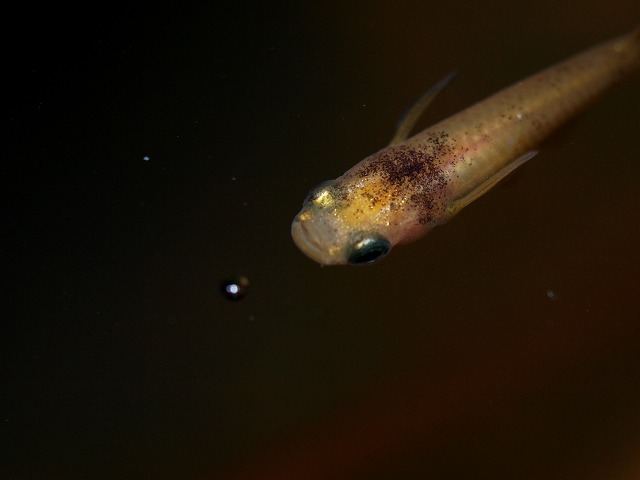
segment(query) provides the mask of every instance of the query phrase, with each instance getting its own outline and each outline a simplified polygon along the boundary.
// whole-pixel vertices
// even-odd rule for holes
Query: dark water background
[[[470,9],[468,1],[279,2],[217,6],[104,7],[105,11],[27,7],[5,20],[3,163],[3,346],[2,479],[132,478],[561,479],[640,478],[640,216],[638,212],[640,169],[640,83],[637,77],[611,93],[544,146],[538,156],[444,227],[370,268],[320,268],[297,251],[289,236],[290,222],[309,188],[340,173],[386,144],[403,109],[443,75],[456,69],[461,75],[427,111],[426,126],[519,79],[584,48],[631,30],[640,18],[636,0],[582,2],[486,2]],[[230,303],[218,293],[220,280],[238,273],[252,282],[245,300]]]

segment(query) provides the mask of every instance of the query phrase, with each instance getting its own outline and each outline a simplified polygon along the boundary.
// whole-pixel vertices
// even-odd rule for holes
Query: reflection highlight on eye
[[[353,265],[367,265],[372,264],[385,256],[391,250],[391,245],[389,241],[382,237],[375,236],[377,237],[368,237],[361,240],[354,244],[348,258],[349,263]]]

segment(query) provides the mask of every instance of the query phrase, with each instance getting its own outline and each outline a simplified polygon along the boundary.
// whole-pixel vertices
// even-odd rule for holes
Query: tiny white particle
[[[149,161],[150,159],[150,157],[145,155],[144,157],[143,155],[143,160],[145,161]]]
[[[552,300],[556,300],[557,298],[557,297],[556,293],[552,290],[547,290],[546,295],[547,293],[548,298],[550,298]]]

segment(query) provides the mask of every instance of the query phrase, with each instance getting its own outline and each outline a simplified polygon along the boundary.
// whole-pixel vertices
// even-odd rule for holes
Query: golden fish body
[[[640,67],[640,28],[627,35],[604,43],[525,79],[406,140],[406,124],[391,145],[361,161],[336,180],[325,182],[310,192],[292,225],[292,235],[296,244],[307,256],[321,264],[371,264],[386,255],[393,246],[419,239],[435,226],[445,222],[461,209],[490,189],[513,170],[536,154],[535,148],[556,129],[587,106],[602,93]],[[411,127],[417,115],[410,115],[408,122]]]

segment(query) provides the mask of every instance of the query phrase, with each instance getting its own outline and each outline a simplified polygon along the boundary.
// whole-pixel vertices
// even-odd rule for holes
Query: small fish
[[[339,178],[325,182],[310,191],[291,227],[294,242],[310,258],[323,265],[351,264],[356,265],[371,264],[383,257],[396,245],[409,243],[423,236],[434,227],[447,221],[463,208],[492,188],[502,179],[537,153],[536,147],[557,128],[578,113],[601,94],[640,67],[640,27],[629,34],[603,43],[511,86],[408,139],[417,119],[436,94],[450,82],[454,75],[447,76],[421,98],[402,121],[390,145],[358,163]]]

